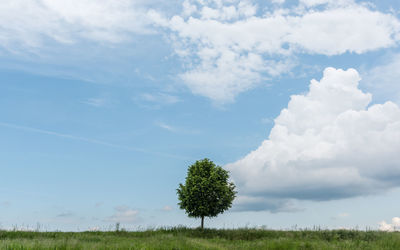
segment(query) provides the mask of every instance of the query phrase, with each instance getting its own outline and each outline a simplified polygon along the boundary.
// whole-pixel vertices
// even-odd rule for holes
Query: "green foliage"
[[[372,250],[391,249],[395,250],[400,249],[400,233],[394,233],[371,231],[341,230],[322,230],[314,231],[310,230],[288,231],[267,230],[247,228],[239,229],[205,229],[205,230],[177,227],[175,228],[165,228],[136,232],[123,231],[93,232],[32,232],[10,231],[0,231],[0,249],[21,249],[27,250],[38,249],[97,249],[196,249],[301,249],[346,249],[351,250],[355,249]]]
[[[179,188],[177,190],[180,208],[185,210],[189,217],[201,218],[208,217],[214,217],[230,208],[236,195],[235,186],[232,182],[229,182],[229,172],[216,165],[208,159],[202,159],[204,160],[197,161],[189,167],[186,179],[185,184],[179,184]]]

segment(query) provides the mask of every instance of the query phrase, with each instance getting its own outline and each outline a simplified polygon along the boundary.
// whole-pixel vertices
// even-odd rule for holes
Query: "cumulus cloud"
[[[126,206],[118,206],[116,207],[115,208],[115,213],[111,216],[106,219],[106,221],[111,222],[113,222],[118,223],[116,222],[123,223],[133,223],[137,222],[138,219],[138,215],[139,211],[137,210],[132,209]]]
[[[139,0],[127,0],[119,1],[107,0],[103,1],[89,0],[13,0],[13,1],[0,1],[0,46],[11,51],[16,50],[17,45],[27,49],[39,47],[43,45],[44,41],[49,40],[64,44],[70,44],[82,39],[90,40],[99,42],[116,43],[126,40],[132,33],[141,34],[149,32],[146,12]]]
[[[149,9],[155,5],[142,0],[105,1],[87,0],[12,0],[14,1],[0,1],[0,47],[19,55],[27,51],[36,54],[39,48],[51,49],[53,45],[68,45],[80,42],[91,42],[113,46],[117,43],[132,40],[135,35],[156,32],[154,25],[166,31],[175,52],[181,58],[184,65],[179,78],[194,94],[205,96],[218,103],[232,103],[237,95],[288,72],[299,64],[297,55],[304,54],[338,55],[346,53],[355,53],[359,54],[396,45],[399,39],[400,22],[393,14],[380,12],[365,4],[357,3],[352,0],[302,0],[288,8],[283,6],[284,0],[272,0],[267,9],[251,0],[232,0],[228,1],[206,0],[183,0],[181,13],[174,15],[165,10],[161,12]]]
[[[400,22],[395,16],[376,11],[365,6],[349,0],[336,1],[324,0],[301,0],[299,5],[289,9],[284,9],[279,4],[264,11],[251,1],[211,1],[186,0],[183,5],[183,12],[170,18],[166,18],[161,14],[153,11],[148,14],[156,24],[172,32],[171,40],[177,54],[183,58],[186,69],[180,76],[193,93],[208,97],[215,101],[224,103],[233,101],[238,94],[254,87],[264,81],[289,71],[297,64],[294,55],[302,53],[328,55],[339,55],[347,52],[360,54],[369,51],[394,46],[399,38]]]
[[[362,92],[358,87],[360,77],[357,71],[353,69],[346,70],[326,68],[321,81],[311,80],[308,93],[304,95],[293,95],[288,105],[274,121],[274,125],[267,139],[262,142],[261,146],[240,160],[225,166],[231,173],[241,196],[247,197],[249,201],[238,204],[241,209],[253,209],[251,201],[258,201],[256,210],[262,209],[273,210],[286,209],[288,201],[295,200],[307,200],[320,201],[338,199],[378,193],[400,185],[400,157],[398,153],[400,149],[400,107],[390,101],[383,104],[370,105],[372,94]],[[271,202],[277,206],[271,208]]]
[[[399,217],[396,217],[392,218],[392,223],[386,223],[386,221],[383,221],[379,223],[379,230],[384,231],[392,232],[396,231],[400,231],[400,219]]]

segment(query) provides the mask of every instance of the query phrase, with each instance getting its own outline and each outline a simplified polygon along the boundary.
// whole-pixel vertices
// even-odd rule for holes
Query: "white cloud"
[[[399,72],[400,64],[400,54],[396,54],[384,59],[386,59],[386,63],[383,64],[364,71],[362,74],[364,80],[364,86],[376,96],[380,99],[389,98],[400,104],[400,70]]]
[[[99,231],[102,229],[100,227],[96,226],[88,228],[88,231],[95,232]]]
[[[348,217],[351,215],[347,213],[341,213],[337,214],[337,215],[332,217],[333,220],[343,219]]]
[[[115,207],[115,213],[111,216],[106,219],[106,221],[118,223],[133,223],[137,222],[138,218],[138,215],[139,211],[137,210],[132,209],[126,206],[117,206],[119,207]]]
[[[396,227],[400,227],[400,218],[398,217],[394,217],[392,220],[392,225],[394,225]]]
[[[224,102],[232,102],[237,94],[253,88],[255,84],[261,81],[262,77],[259,72],[265,69],[264,63],[261,56],[255,54],[243,55],[236,54],[231,51],[224,51],[216,58],[210,59],[214,62],[210,62],[202,55],[202,64],[182,74],[181,77],[192,91],[195,94],[206,96],[215,101]]]
[[[173,126],[168,124],[164,122],[159,122],[161,121],[157,122],[156,121],[155,125],[163,129],[173,133],[184,134],[199,134],[201,131],[194,129],[188,129],[186,128]]]
[[[399,217],[395,217],[393,218],[392,219],[392,223],[390,224],[386,223],[386,221],[383,221],[379,223],[379,230],[384,231],[392,232],[396,231],[400,231],[400,219]]]
[[[208,97],[215,101],[223,103],[232,102],[238,94],[254,87],[269,78],[278,76],[289,71],[296,65],[295,55],[303,53],[329,55],[337,55],[349,52],[358,54],[395,45],[399,39],[400,22],[395,16],[379,12],[362,5],[356,4],[352,1],[315,1],[305,0],[293,9],[284,9],[279,6],[272,10],[263,11],[258,9],[256,5],[249,1],[184,1],[184,13],[168,18],[154,11],[148,13],[156,24],[172,32],[171,40],[176,52],[185,62],[185,72],[181,74],[181,78],[193,93]],[[323,7],[312,8],[320,3],[329,3]],[[301,5],[308,5],[309,9],[300,9]],[[263,13],[257,15],[257,10]]]
[[[282,4],[286,1],[284,0],[271,0],[272,3],[278,4]]]
[[[384,14],[376,11],[372,11],[364,6],[354,6],[348,8],[344,7],[334,9],[330,9],[320,12],[314,12],[308,13],[301,17],[295,17],[291,18],[293,30],[288,36],[288,42],[304,50],[309,53],[314,53],[326,55],[336,55],[348,52],[354,52],[359,54],[380,48],[385,48],[395,45],[397,40],[393,36],[398,36],[400,27],[400,22],[393,16],[389,14]]]
[[[183,60],[184,68],[179,77],[193,93],[208,97],[218,103],[232,103],[237,95],[290,71],[298,64],[297,55],[304,53],[312,54],[335,55],[346,53],[360,53],[396,45],[400,37],[399,33],[400,25],[399,21],[393,14],[386,14],[350,0],[301,0],[297,6],[287,9],[282,6],[283,0],[273,0],[268,8],[261,8],[254,1],[246,0],[215,1],[211,0],[187,0],[183,1],[181,14],[170,17],[163,17],[171,14],[166,11],[162,14],[154,10],[148,11],[151,5],[143,0],[104,1],[88,0],[15,0],[0,2],[0,47],[17,54],[23,54],[27,51],[36,54],[45,48],[50,51],[53,45],[75,44],[84,41],[93,41],[98,44],[113,46],[117,43],[132,40],[134,35],[154,32],[153,23],[164,28],[171,40],[175,51]],[[49,55],[42,53],[44,58]]]
[[[178,129],[174,127],[163,122],[157,122],[156,125],[161,128],[171,132],[177,132],[178,130]]]
[[[111,103],[110,102],[107,98],[90,98],[84,101],[81,102],[90,106],[97,107],[102,107],[106,106]]]
[[[103,1],[89,0],[13,0],[13,1],[0,1],[0,46],[17,53],[16,48],[17,45],[29,49],[40,47],[48,39],[64,44],[73,43],[81,39],[85,39],[100,42],[115,43],[123,41],[129,38],[132,33],[148,33],[148,23],[143,5],[137,0],[127,0],[119,1],[107,0]]]
[[[392,102],[381,104],[370,105],[372,95],[363,92],[357,87],[360,79],[357,70],[351,69],[346,71],[326,68],[323,77],[319,82],[315,80],[311,81],[309,92],[304,95],[293,95],[288,105],[274,121],[274,125],[267,140],[263,142],[261,146],[237,162],[225,166],[232,174],[234,180],[238,186],[239,194],[254,199],[262,200],[257,209],[265,202],[265,208],[271,210],[268,201],[283,202],[291,199],[298,200],[330,200],[378,193],[394,187],[400,186],[400,157],[398,153],[400,149],[400,108]],[[250,202],[247,207],[241,203],[242,209],[252,209]]]
[[[179,98],[179,97],[172,95],[164,93],[159,93],[153,94],[147,93],[143,93],[137,98],[135,99],[139,99],[142,101],[153,104],[158,105],[168,105],[177,103],[181,101]]]
[[[273,119],[266,117],[261,119],[261,123],[266,124],[271,124],[273,121]]]
[[[311,7],[319,5],[328,4],[328,5],[345,6],[354,3],[354,1],[352,0],[299,0],[299,3],[304,5],[308,7]]]
[[[249,211],[247,210],[256,211],[260,211],[267,210],[273,212],[273,213],[278,212],[296,212],[301,210],[297,205],[297,201],[293,199],[279,198],[269,197],[255,196],[243,194],[239,192],[239,194],[234,201],[234,205],[232,209],[234,211]]]
[[[167,205],[165,206],[164,206],[162,210],[165,211],[172,211],[173,209],[171,206]]]
[[[133,101],[138,105],[144,108],[149,109],[160,109],[167,106],[173,105],[184,101],[176,95],[160,92],[156,92],[154,93],[142,93],[132,97],[132,101]]]
[[[347,213],[341,213],[336,216],[340,218],[348,217],[350,215]]]

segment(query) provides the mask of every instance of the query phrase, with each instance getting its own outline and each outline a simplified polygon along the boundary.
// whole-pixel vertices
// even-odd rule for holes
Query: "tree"
[[[235,185],[231,182],[229,182],[229,172],[216,165],[211,161],[206,158],[196,162],[188,168],[188,173],[186,179],[185,184],[179,184],[179,188],[177,190],[178,197],[180,201],[178,204],[180,208],[185,210],[189,217],[201,218],[201,228],[204,229],[204,217],[215,217],[219,214],[227,210],[231,207],[233,201],[236,196]]]

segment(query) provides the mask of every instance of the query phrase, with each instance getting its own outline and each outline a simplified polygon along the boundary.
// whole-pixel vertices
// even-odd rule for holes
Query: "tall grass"
[[[13,231],[0,231],[0,249],[123,249],[400,249],[400,233],[392,233],[373,231],[339,230],[306,230],[284,231],[257,229],[207,229],[203,230],[179,227],[175,228],[165,228],[135,232],[122,231],[94,232],[35,232]]]

